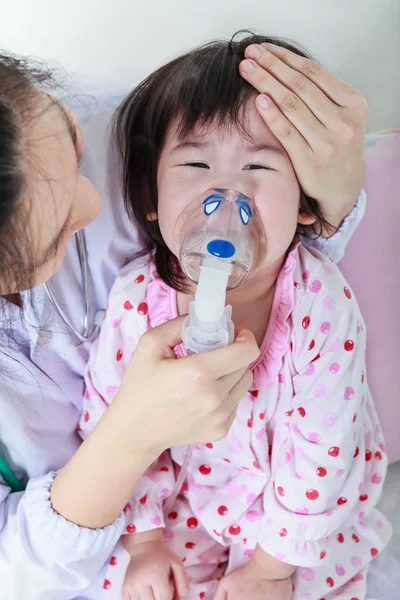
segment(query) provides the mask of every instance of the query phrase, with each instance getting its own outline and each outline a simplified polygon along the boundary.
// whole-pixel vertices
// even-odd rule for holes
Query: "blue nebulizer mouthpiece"
[[[184,323],[182,337],[184,345],[189,352],[194,353],[212,350],[232,343],[234,338],[234,328],[231,317],[231,306],[225,306],[226,290],[236,288],[244,282],[257,259],[262,238],[262,233],[252,200],[242,193],[232,190],[217,188],[207,191],[203,196],[190,204],[178,220],[177,230],[180,246],[180,260],[183,271],[190,279],[198,284],[194,300],[189,305],[189,314]]]

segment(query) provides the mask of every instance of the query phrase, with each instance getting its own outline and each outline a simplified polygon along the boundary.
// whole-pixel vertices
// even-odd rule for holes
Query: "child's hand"
[[[183,564],[179,558],[168,546],[164,539],[162,530],[156,530],[152,532],[123,536],[123,544],[131,556],[131,561],[128,567],[123,588],[123,600],[170,600],[178,600],[187,596],[189,589],[189,585]]]
[[[336,228],[354,205],[361,191],[365,176],[364,140],[367,111],[367,101],[360,92],[324,69],[318,64],[281,47],[269,44],[268,48],[257,45],[250,45],[245,52],[247,60],[241,62],[240,74],[263,95],[257,98],[256,105],[259,113],[267,125],[286,150],[291,160],[303,191],[318,202],[323,215]],[[265,109],[261,103],[264,97],[269,102]]]
[[[246,599],[257,600],[291,600],[292,596],[292,583],[290,577],[280,580],[272,580],[266,577],[264,573],[255,565],[251,561],[246,565],[236,570],[221,579],[215,594],[213,600],[242,600]]]

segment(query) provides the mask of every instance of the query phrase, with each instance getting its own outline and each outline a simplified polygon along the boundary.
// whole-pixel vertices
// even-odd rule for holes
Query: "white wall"
[[[327,67],[363,91],[370,103],[369,130],[400,126],[400,0],[13,0],[0,0],[0,46],[15,52],[34,55],[59,62],[88,88],[99,87],[105,89],[134,85],[156,66],[184,50],[210,39],[230,36],[239,28],[252,28],[261,32],[289,37],[303,44]]]

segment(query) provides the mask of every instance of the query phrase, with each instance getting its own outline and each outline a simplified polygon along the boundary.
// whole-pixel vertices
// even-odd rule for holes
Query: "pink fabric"
[[[400,131],[380,139],[372,146],[367,149],[367,175],[365,188],[367,193],[368,202],[365,216],[349,243],[344,259],[340,262],[340,267],[356,293],[368,329],[367,344],[367,355],[368,377],[371,390],[382,425],[390,461],[400,460],[400,379],[399,375],[400,363],[400,312],[399,308],[400,288],[399,238],[400,234]]]
[[[288,257],[278,279],[272,313],[259,360],[253,366],[253,386],[240,403],[235,420],[226,438],[218,442],[195,446],[182,492],[168,514],[163,513],[163,501],[171,494],[175,481],[175,469],[182,465],[187,448],[173,448],[161,456],[146,472],[126,510],[126,534],[163,527],[168,541],[185,563],[192,582],[190,598],[212,598],[217,576],[227,568],[236,568],[249,560],[257,543],[269,554],[298,567],[293,579],[295,587],[294,600],[340,597],[365,597],[365,567],[387,542],[392,528],[375,508],[382,486],[387,463],[383,438],[365,376],[365,328],[354,296],[335,265],[318,252],[295,247]],[[84,408],[80,425],[82,436],[89,433],[112,400],[121,381],[127,364],[143,331],[177,316],[176,294],[161,281],[154,270],[132,264],[124,270],[112,290],[106,317],[99,339],[94,343],[88,368]],[[109,582],[116,570],[110,566]]]

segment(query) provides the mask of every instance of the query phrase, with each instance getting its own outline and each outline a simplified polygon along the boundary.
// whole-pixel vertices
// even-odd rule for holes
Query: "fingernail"
[[[253,72],[256,67],[255,63],[253,61],[249,60],[244,60],[241,65],[242,70],[247,73]]]
[[[257,59],[261,56],[262,52],[261,48],[257,45],[250,45],[246,50],[246,56],[250,58]]]
[[[261,95],[260,97],[259,95],[258,103],[261,108],[265,110],[266,109],[267,109],[270,103],[267,97],[263,95]]]

